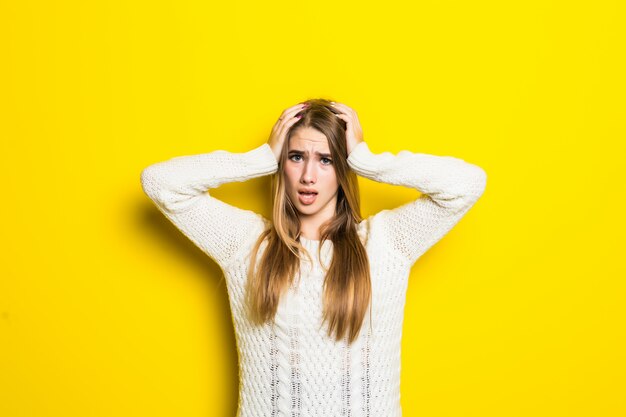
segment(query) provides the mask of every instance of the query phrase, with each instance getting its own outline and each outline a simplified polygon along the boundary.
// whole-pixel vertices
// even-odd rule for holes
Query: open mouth
[[[298,192],[299,196],[298,198],[302,204],[307,205],[311,204],[315,201],[317,194],[316,192]]]

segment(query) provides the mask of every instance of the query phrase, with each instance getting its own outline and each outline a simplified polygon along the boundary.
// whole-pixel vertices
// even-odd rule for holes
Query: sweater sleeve
[[[393,209],[385,209],[371,217],[369,221],[372,227],[379,227],[387,248],[398,254],[411,265],[424,253],[438,241],[460,220],[482,195],[486,186],[486,173],[482,168],[454,157],[414,153],[404,150],[395,155],[389,152],[377,154],[371,152],[366,142],[360,142],[351,152],[348,157],[348,165],[359,175],[378,182],[412,187],[422,194],[415,200]]]
[[[140,176],[141,184],[145,193],[168,219],[202,250],[224,269],[237,256],[248,239],[256,238],[266,225],[267,219],[253,211],[237,208],[211,196],[207,190],[229,182],[239,182],[276,172],[278,167],[277,161],[269,145],[265,144],[244,153],[237,153],[221,150],[195,155],[175,157],[165,161],[156,163],[143,169]]]

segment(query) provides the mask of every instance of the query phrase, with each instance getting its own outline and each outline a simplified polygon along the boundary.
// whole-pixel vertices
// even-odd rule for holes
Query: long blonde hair
[[[361,221],[359,188],[356,175],[347,164],[346,123],[334,115],[335,110],[327,99],[312,99],[306,101],[310,106],[301,112],[302,118],[291,127],[287,135],[278,164],[278,170],[272,178],[273,210],[273,224],[261,234],[253,247],[246,290],[246,301],[251,321],[259,325],[274,319],[281,296],[293,282],[296,273],[300,273],[300,253],[306,253],[310,261],[310,256],[300,242],[300,226],[299,213],[285,190],[284,165],[287,158],[289,140],[297,129],[311,127],[323,133],[327,138],[338,184],[337,203],[334,217],[320,228],[321,234],[318,255],[325,240],[331,240],[333,248],[332,261],[325,271],[324,288],[324,308],[323,321],[328,323],[328,334],[330,338],[334,331],[337,342],[347,334],[349,344],[358,336],[371,300],[371,282],[369,262],[365,248],[357,233],[357,225]],[[268,242],[257,269],[255,267],[259,248],[264,240]]]

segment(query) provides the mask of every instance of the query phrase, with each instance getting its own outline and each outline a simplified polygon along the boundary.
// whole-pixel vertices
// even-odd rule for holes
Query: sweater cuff
[[[360,174],[368,174],[373,175],[377,173],[376,164],[377,154],[372,153],[365,141],[363,141],[353,148],[347,159],[349,166]]]
[[[255,167],[257,172],[264,174],[270,174],[276,172],[278,169],[278,162],[271,148],[266,141],[264,144],[245,153],[247,161],[251,166]]]

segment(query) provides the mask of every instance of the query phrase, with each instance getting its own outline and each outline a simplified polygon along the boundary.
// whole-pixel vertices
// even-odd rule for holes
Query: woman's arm
[[[423,194],[419,198],[392,210],[383,210],[370,219],[372,227],[381,227],[388,248],[398,253],[411,265],[424,253],[447,233],[466,213],[482,195],[486,186],[486,173],[482,168],[451,156],[440,156],[402,151],[395,155],[389,152],[377,154],[371,152],[366,142],[360,142],[352,150],[348,157],[348,164],[357,174],[378,182],[415,188]]]
[[[165,216],[171,220],[183,233],[223,268],[235,259],[246,240],[257,237],[264,228],[266,220],[259,214],[232,206],[211,196],[207,190],[229,182],[239,182],[276,172],[278,167],[276,158],[268,142],[245,153],[235,153],[219,150],[203,154],[176,157],[149,166],[142,171],[140,178],[143,190]]]

